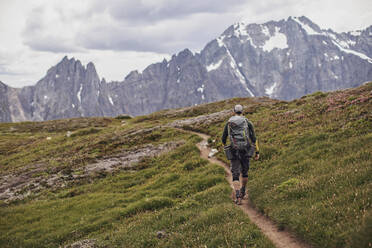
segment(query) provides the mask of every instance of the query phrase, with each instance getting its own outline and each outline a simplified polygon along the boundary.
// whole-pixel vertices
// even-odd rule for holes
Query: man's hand
[[[255,158],[256,162],[259,158],[259,154],[257,153],[256,153]]]

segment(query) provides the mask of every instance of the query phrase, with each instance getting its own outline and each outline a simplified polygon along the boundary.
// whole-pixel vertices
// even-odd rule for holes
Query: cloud
[[[7,64],[0,64],[0,75],[21,75],[24,73],[12,71],[8,69],[10,68],[7,67]]]
[[[23,43],[25,45],[36,51],[44,51],[56,53],[64,53],[82,51],[85,49],[79,46],[75,41],[76,34],[79,32],[80,24],[84,23],[84,20],[80,19],[76,12],[68,12],[70,5],[59,6],[55,2],[51,1],[41,5],[37,6],[30,11],[27,16],[25,26],[22,33]]]
[[[144,25],[140,27],[128,25],[114,21],[109,25],[105,22],[94,22],[98,24],[85,27],[85,29],[81,31],[77,37],[78,43],[88,49],[111,50],[133,51],[146,52],[171,53],[175,53],[186,48],[194,50],[200,50],[205,43],[219,35],[236,17],[232,14],[226,14],[223,19],[219,14],[211,13],[204,13],[202,14],[194,14],[186,19],[175,19],[163,20],[151,25]]]
[[[125,1],[109,0],[107,1],[86,1],[84,7],[71,4],[61,5],[59,1],[52,1],[36,7],[29,13],[23,33],[23,43],[35,51],[64,52],[75,52],[87,49],[131,51],[167,53],[174,53],[185,48],[197,50],[210,39],[212,39],[231,23],[238,21],[234,14],[245,1],[241,0],[223,1],[215,1],[211,0],[199,1],[194,0],[185,2],[180,0]]]
[[[31,38],[24,40],[24,44],[28,46],[34,50],[51,52],[56,53],[66,53],[83,51],[85,50],[81,48],[77,46],[76,46],[69,41],[64,39],[60,37],[44,35],[40,35],[37,39],[30,37]]]
[[[95,0],[91,9],[94,12],[102,12],[107,11],[114,19],[133,24],[140,23],[152,23],[164,20],[183,18],[184,17],[190,15],[202,13],[224,13],[235,10],[246,2],[245,0],[215,1],[217,0],[205,0],[201,1],[197,0],[191,0],[187,1],[181,0],[144,0],[140,1],[122,0],[111,0],[103,1]]]

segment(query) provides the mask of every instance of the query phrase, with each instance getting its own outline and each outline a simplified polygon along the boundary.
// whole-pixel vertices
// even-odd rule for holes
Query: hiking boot
[[[236,190],[235,198],[235,202],[237,205],[241,205],[240,190]]]
[[[242,187],[240,190],[240,195],[238,196],[242,199],[244,199],[245,195],[246,195],[245,188],[246,187]]]

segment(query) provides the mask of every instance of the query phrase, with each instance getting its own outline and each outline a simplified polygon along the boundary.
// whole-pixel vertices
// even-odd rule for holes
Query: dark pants
[[[248,152],[243,151],[243,152],[236,151],[235,154],[234,158],[235,159],[231,160],[231,169],[233,180],[234,181],[239,181],[240,173],[241,173],[243,178],[244,178],[248,177],[249,163],[249,157],[247,153]]]

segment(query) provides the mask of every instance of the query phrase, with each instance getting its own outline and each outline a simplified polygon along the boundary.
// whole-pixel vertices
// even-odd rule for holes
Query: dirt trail
[[[311,246],[296,238],[294,235],[287,231],[279,231],[277,226],[268,218],[257,211],[251,204],[248,199],[244,199],[239,207],[248,215],[252,222],[254,222],[269,239],[273,242],[276,247],[281,248],[298,248],[302,247],[306,248],[310,248]],[[207,159],[211,162],[217,164],[221,166],[225,169],[226,173],[226,178],[233,189],[231,172],[228,165],[221,161],[213,157],[209,158],[210,148],[207,147],[207,141],[210,136],[201,133],[190,131],[186,131],[197,135],[203,139],[197,146],[201,152],[201,156],[205,159]],[[244,198],[249,198],[248,196]]]

